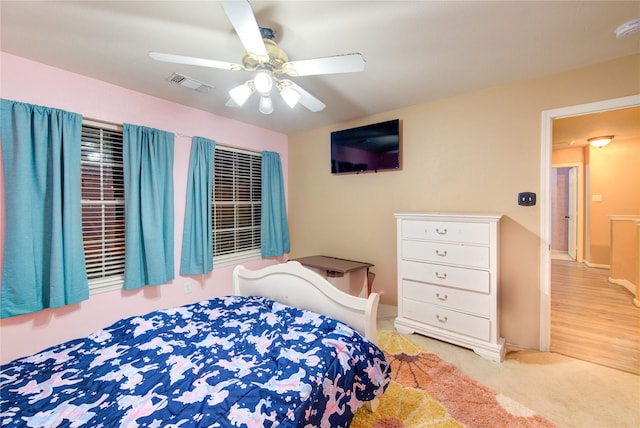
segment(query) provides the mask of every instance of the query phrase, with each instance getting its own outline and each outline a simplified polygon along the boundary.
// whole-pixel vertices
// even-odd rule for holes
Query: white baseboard
[[[591,263],[586,260],[583,263],[589,267],[593,268],[610,269],[610,265],[606,264],[599,264]]]
[[[619,285],[623,287],[629,291],[637,298],[637,289],[636,285],[625,279],[617,279],[609,277],[608,280],[611,283]]]

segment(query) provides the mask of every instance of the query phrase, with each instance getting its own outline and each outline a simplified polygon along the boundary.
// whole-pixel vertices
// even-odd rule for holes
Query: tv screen
[[[334,174],[389,170],[400,169],[400,119],[387,121],[354,128],[331,132],[331,172]]]

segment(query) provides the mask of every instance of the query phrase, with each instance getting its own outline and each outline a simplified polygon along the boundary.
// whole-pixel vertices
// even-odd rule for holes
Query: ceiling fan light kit
[[[226,106],[243,106],[256,90],[260,95],[259,111],[264,114],[271,114],[274,110],[271,92],[275,85],[282,98],[289,107],[293,108],[299,103],[312,112],[322,111],[326,106],[323,102],[290,80],[278,78],[284,74],[292,77],[328,74],[360,72],[364,71],[365,62],[361,54],[355,53],[296,61],[289,61],[287,54],[273,41],[274,33],[272,29],[259,27],[248,0],[236,1],[220,1],[244,48],[242,64],[156,52],[150,52],[149,56],[155,60],[186,65],[193,65],[235,71],[255,72],[253,79],[233,88],[228,92],[231,99]]]
[[[273,80],[269,71],[263,70],[259,70],[256,74],[254,78],[254,84],[255,88],[258,92],[264,96],[269,94],[273,86]]]
[[[280,94],[283,99],[289,107],[294,108],[300,100],[301,96],[299,93],[292,89],[287,85],[280,85],[279,88]]]
[[[229,94],[232,100],[240,107],[244,104],[253,93],[254,89],[253,83],[251,81],[247,81],[242,85],[236,87],[230,90]]]
[[[261,95],[260,101],[259,104],[259,111],[264,114],[271,114],[274,110],[273,106],[273,102],[270,96],[268,95]]]

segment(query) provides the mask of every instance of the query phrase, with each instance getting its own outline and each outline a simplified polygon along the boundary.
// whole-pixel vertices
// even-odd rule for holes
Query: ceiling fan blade
[[[308,109],[313,112],[317,112],[323,110],[326,106],[324,103],[296,84],[290,81],[289,87],[293,90],[299,93],[301,97],[299,103]]]
[[[286,74],[293,76],[303,76],[327,74],[345,73],[354,72],[363,72],[365,65],[365,61],[361,54],[357,53],[320,58],[306,60],[292,61],[285,63],[282,68]]]
[[[239,1],[222,1],[221,3],[227,16],[239,37],[246,52],[261,57],[268,57],[268,53],[265,47],[261,33],[258,25],[250,5],[248,1]]]
[[[149,52],[149,55],[152,59],[160,61],[174,63],[190,65],[194,65],[213,68],[223,69],[236,71],[243,70],[245,68],[241,65],[222,61],[212,60],[186,56],[154,52]]]

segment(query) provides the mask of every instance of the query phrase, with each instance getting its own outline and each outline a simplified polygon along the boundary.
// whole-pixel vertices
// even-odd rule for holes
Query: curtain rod
[[[118,131],[123,131],[123,125],[118,123],[101,120],[88,117],[83,117],[83,122],[93,123],[100,126],[112,128]],[[255,150],[250,150],[229,145],[216,142],[216,146],[217,145],[226,149],[233,150],[238,152],[242,152],[250,154],[260,153],[263,151]],[[180,133],[175,133],[176,136],[184,138],[193,138],[193,136],[188,135]]]
[[[231,145],[220,143],[216,141],[215,144],[226,149],[231,150],[238,152],[250,154],[262,153],[262,151],[260,150],[251,150],[243,148],[236,147]],[[188,138],[194,138],[193,136],[187,135],[180,133],[176,133],[175,135],[179,137]],[[205,138],[207,137],[203,137],[201,138]]]
[[[118,123],[97,119],[92,118],[83,116],[83,118],[82,116],[83,122],[87,122],[90,124],[94,124],[100,126],[104,126],[115,129],[115,130],[122,131],[123,129],[123,125]]]

